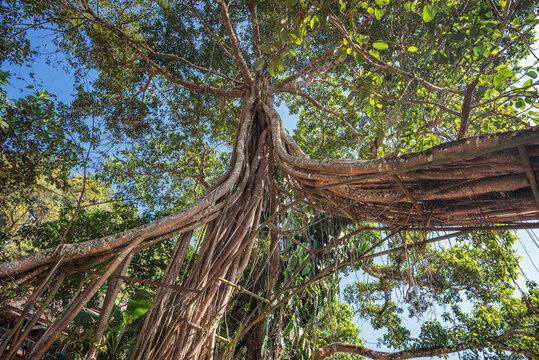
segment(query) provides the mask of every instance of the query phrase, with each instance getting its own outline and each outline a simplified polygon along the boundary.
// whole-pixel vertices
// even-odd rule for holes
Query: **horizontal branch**
[[[316,352],[314,358],[316,360],[321,360],[337,353],[346,353],[359,355],[376,360],[393,360],[408,359],[422,357],[430,357],[453,353],[465,350],[486,348],[488,345],[467,344],[463,344],[453,347],[441,347],[435,346],[402,351],[391,353],[372,350],[363,346],[337,342],[325,346]]]
[[[64,255],[67,262],[86,257],[110,252],[125,246],[129,246],[134,241],[141,242],[195,223],[206,215],[204,210],[212,207],[216,201],[224,196],[236,185],[244,167],[245,148],[253,112],[254,97],[250,96],[245,99],[240,122],[240,128],[230,169],[216,183],[220,185],[211,188],[199,199],[181,210],[151,223],[116,234],[81,243],[61,245],[34,253],[12,261],[0,262],[0,279],[29,271],[52,262]]]

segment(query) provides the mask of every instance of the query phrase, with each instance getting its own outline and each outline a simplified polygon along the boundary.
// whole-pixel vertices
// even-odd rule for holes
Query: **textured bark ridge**
[[[439,226],[457,226],[499,223],[509,224],[539,219],[539,211],[534,170],[539,168],[539,132],[537,128],[479,136],[460,140],[434,147],[421,152],[369,161],[309,159],[295,153],[296,145],[290,137],[283,136],[283,140],[277,136],[280,124],[279,116],[271,104],[264,107],[273,120],[273,132],[278,164],[282,171],[289,175],[298,192],[304,194],[315,207],[330,209],[336,214],[358,221],[371,221],[394,226],[420,226],[433,229]]]
[[[539,218],[539,209],[534,197],[535,178],[534,172],[539,166],[539,132],[536,128],[464,139],[413,154],[370,161],[344,160],[318,160],[308,158],[286,132],[270,98],[263,102],[249,94],[245,99],[238,135],[229,169],[198,201],[183,210],[150,224],[112,236],[80,244],[64,245],[0,264],[0,278],[4,283],[19,282],[39,282],[68,267],[89,268],[101,263],[105,272],[91,276],[84,289],[49,329],[27,358],[39,358],[52,343],[55,337],[79,312],[108,278],[119,272],[122,264],[135,253],[162,240],[179,236],[174,254],[162,280],[163,284],[174,285],[179,274],[193,230],[205,225],[205,231],[198,257],[189,274],[183,274],[185,291],[173,291],[165,286],[158,289],[130,359],[213,359],[219,321],[231,299],[236,284],[247,264],[260,226],[276,221],[273,213],[262,224],[261,213],[265,203],[265,194],[276,193],[268,186],[273,180],[269,169],[275,164],[286,176],[301,200],[316,208],[322,208],[357,222],[369,221],[395,226],[426,229],[466,225],[501,224],[519,225]],[[279,209],[275,202],[269,208]]]

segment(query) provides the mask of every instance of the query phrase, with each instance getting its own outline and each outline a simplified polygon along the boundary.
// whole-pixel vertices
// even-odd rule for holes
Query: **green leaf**
[[[383,7],[388,5],[390,1],[388,0],[375,0],[375,2],[378,6]]]
[[[415,12],[415,8],[416,6],[415,2],[414,2],[409,1],[404,4],[404,8],[408,11],[413,12]]]
[[[499,74],[498,74],[494,77],[493,82],[493,84],[496,88],[501,89],[504,85],[505,84],[504,81],[505,77],[503,75]]]
[[[7,132],[8,128],[9,127],[7,122],[5,122],[0,116],[0,130],[5,131]]]
[[[262,71],[264,67],[265,63],[265,59],[261,58],[259,58],[254,64],[254,69],[257,71]]]
[[[505,77],[513,77],[514,75],[512,71],[504,64],[501,65],[497,67],[496,68],[499,74],[503,75]]]
[[[491,76],[483,74],[481,74],[479,78],[479,83],[480,85],[484,85],[489,84],[491,80]]]
[[[320,24],[318,16],[314,15],[311,19],[310,24],[311,29],[315,30],[319,25]]]
[[[275,57],[271,57],[269,60],[269,65],[268,70],[271,76],[274,77],[277,75],[278,71],[278,64],[280,61]]]
[[[287,30],[285,29],[287,28],[284,28],[280,31],[279,36],[280,40],[283,42],[287,42],[288,40],[288,35],[289,35]]]
[[[375,18],[378,20],[380,20],[384,14],[385,12],[385,10],[384,9],[380,9],[376,8],[374,14],[375,14]]]
[[[538,75],[537,74],[535,71],[529,71],[526,75],[530,76],[531,78],[536,79]]]
[[[418,48],[414,46],[410,46],[409,48],[408,46],[408,51],[412,53],[414,53],[418,51]]]
[[[380,51],[386,50],[388,49],[388,45],[385,43],[381,41],[376,41],[378,42],[373,43],[373,48],[377,49],[378,50],[382,50]]]
[[[380,55],[377,51],[373,50],[369,50],[369,54],[374,57],[378,59],[380,59]]]
[[[424,22],[429,22],[433,20],[439,10],[438,6],[434,5],[425,5],[423,9],[422,17],[423,17]]]
[[[290,257],[289,262],[289,264],[288,265],[290,269],[294,269],[296,266],[298,262],[298,257],[294,254]]]
[[[291,319],[291,321],[289,321],[287,325],[283,331],[283,337],[288,337],[288,336],[292,331],[294,327],[294,323]]]
[[[127,307],[125,313],[130,320],[133,321],[144,314],[148,311],[151,304],[151,296],[147,291],[143,290],[139,290],[133,295],[127,304]]]
[[[342,13],[345,11],[346,7],[346,2],[343,0],[339,0],[340,10],[341,14]]]
[[[305,275],[309,273],[312,267],[312,263],[310,262],[308,263],[307,263],[305,267],[303,269],[301,273],[301,275]]]
[[[365,35],[359,34],[355,40],[359,43],[362,44],[367,43],[370,39],[371,38],[367,35]]]
[[[88,325],[96,321],[98,318],[97,316],[88,312],[84,310],[82,310],[75,318],[73,321],[75,325],[82,326]]]

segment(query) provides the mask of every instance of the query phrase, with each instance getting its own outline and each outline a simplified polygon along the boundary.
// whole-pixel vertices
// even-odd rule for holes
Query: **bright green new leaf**
[[[314,15],[311,19],[310,24],[311,29],[315,30],[319,25],[319,20],[318,16]]]
[[[382,50],[380,51],[386,50],[388,49],[388,45],[385,43],[381,41],[376,41],[378,42],[373,43],[373,48],[377,49],[378,50]]]
[[[369,54],[374,57],[378,59],[380,58],[380,56],[379,52],[378,52],[374,50],[369,50]]]
[[[497,70],[499,74],[503,75],[505,77],[513,77],[514,75],[512,71],[504,64],[503,64],[499,66],[495,69]]]
[[[439,10],[438,6],[436,5],[425,5],[423,9],[422,17],[423,17],[424,22],[429,22],[433,20]]]
[[[152,296],[148,292],[144,290],[139,290],[132,296],[127,304],[127,307],[125,313],[130,320],[133,321],[144,314],[148,311],[151,304],[151,300]]]

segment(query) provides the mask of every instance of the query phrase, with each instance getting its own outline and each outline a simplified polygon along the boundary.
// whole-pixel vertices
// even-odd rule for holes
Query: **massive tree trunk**
[[[240,134],[234,152],[232,168],[241,171],[236,184],[230,188],[229,193],[214,205],[222,207],[219,216],[208,224],[197,259],[192,270],[184,283],[185,287],[197,291],[183,294],[177,293],[161,324],[161,329],[156,336],[147,336],[143,331],[138,341],[136,349],[132,354],[131,359],[188,359],[209,359],[213,357],[216,338],[216,330],[230,300],[234,289],[229,283],[236,284],[247,264],[255,241],[261,213],[265,188],[268,181],[268,157],[270,142],[269,126],[264,115],[251,98],[246,101],[241,121]],[[145,325],[149,325],[150,317]]]

